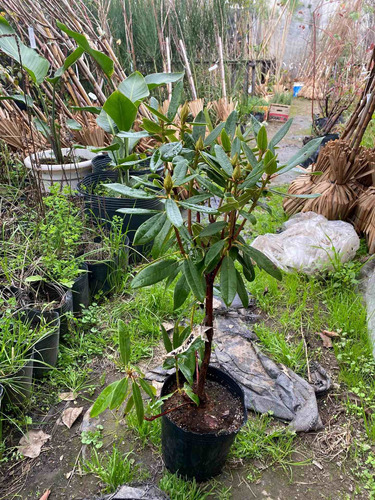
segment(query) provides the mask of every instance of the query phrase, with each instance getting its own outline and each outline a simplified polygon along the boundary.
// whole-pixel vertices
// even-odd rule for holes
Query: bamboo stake
[[[170,44],[169,37],[166,37],[165,41],[166,45],[166,49],[167,65],[167,72],[170,73],[171,73],[171,63]],[[170,102],[172,95],[172,85],[170,82],[168,85],[167,83],[168,95],[168,99]]]
[[[225,76],[225,70],[224,66],[223,53],[222,40],[220,36],[220,35],[217,36],[217,40],[219,55],[219,62],[220,72],[222,87],[222,96],[226,101],[227,97],[226,87]]]
[[[189,83],[191,89],[193,101],[197,99],[197,95],[195,86],[190,67],[185,48],[185,46],[182,40],[180,38],[179,42],[186,71]]]

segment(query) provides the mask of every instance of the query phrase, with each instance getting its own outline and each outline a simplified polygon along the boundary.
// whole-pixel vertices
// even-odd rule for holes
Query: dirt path
[[[286,163],[303,145],[302,141],[304,137],[310,134],[312,121],[311,116],[311,101],[304,99],[294,99],[291,106],[290,117],[293,118],[293,123],[288,133],[279,145],[278,154],[279,162],[282,164]],[[293,179],[299,175],[299,171],[293,170],[292,171],[282,174],[273,180],[272,185],[278,185],[289,184]],[[278,122],[272,121],[267,124],[267,129],[268,137],[270,138],[283,126]]]

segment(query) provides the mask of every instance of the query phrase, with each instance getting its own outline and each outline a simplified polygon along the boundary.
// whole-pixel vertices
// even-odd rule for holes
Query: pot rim
[[[71,163],[63,164],[48,164],[40,163],[39,167],[41,171],[56,172],[67,170],[84,169],[90,167],[92,160],[96,155],[87,149],[83,148],[71,149],[73,148],[62,148],[62,153],[65,154],[70,152],[75,158],[79,155],[86,157],[83,161],[79,161]],[[25,167],[32,170],[32,162],[37,158],[41,160],[48,158],[54,159],[53,149],[49,149],[47,150],[39,151],[28,156],[24,160]]]
[[[235,431],[227,432],[222,432],[218,434],[214,433],[200,433],[183,429],[174,422],[169,418],[168,414],[161,417],[163,419],[167,419],[169,423],[174,426],[177,430],[187,436],[197,437],[200,439],[205,438],[209,439],[226,437],[234,435],[235,437],[247,421],[247,410],[245,404],[245,399],[244,392],[242,388],[238,382],[232,377],[228,373],[221,369],[210,365],[208,369],[207,375],[213,372],[219,373],[223,374],[229,378],[237,385],[241,392],[241,403],[243,407],[243,420],[240,426]],[[166,378],[163,384],[161,391],[163,391],[165,385],[171,378],[175,376],[175,371]]]

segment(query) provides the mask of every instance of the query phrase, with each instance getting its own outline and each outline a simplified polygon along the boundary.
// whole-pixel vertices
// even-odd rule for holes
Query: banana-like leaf
[[[159,86],[164,85],[170,83],[174,83],[182,79],[184,75],[184,71],[179,73],[156,73],[145,76],[145,80],[147,84],[149,89],[151,90]]]
[[[33,81],[37,84],[41,84],[47,75],[49,70],[49,62],[44,58],[38,54],[35,50],[28,47],[23,43],[8,22],[3,16],[0,16],[0,52],[4,53],[14,60],[24,68],[28,73]]]
[[[126,96],[131,102],[136,103],[140,101],[149,96],[150,92],[145,80],[145,79],[140,72],[136,71],[130,75],[118,85],[118,90]]]
[[[122,93],[118,90],[115,90],[108,98],[104,104],[103,109],[112,119],[120,131],[129,131],[133,124],[137,114],[138,109],[136,105]]]
[[[183,81],[179,81],[174,88],[172,94],[167,113],[167,118],[172,121],[175,117],[177,113],[179,107],[181,103],[183,90]]]
[[[107,76],[107,77],[111,77],[114,71],[114,64],[112,60],[108,56],[103,53],[92,48],[84,35],[74,31],[70,29],[62,23],[57,21],[56,23],[58,27],[70,37],[74,39],[81,48],[92,57],[96,61],[103,71]]]

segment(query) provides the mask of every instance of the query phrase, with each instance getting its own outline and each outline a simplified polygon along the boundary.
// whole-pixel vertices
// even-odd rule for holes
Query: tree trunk
[[[210,362],[212,346],[213,334],[213,297],[214,276],[212,273],[206,277],[206,289],[205,310],[206,314],[204,322],[205,326],[209,327],[206,333],[208,341],[205,342],[205,349],[203,361],[201,367],[199,374],[199,380],[197,390],[197,394],[200,400],[205,401],[205,384],[207,373],[208,367]]]

